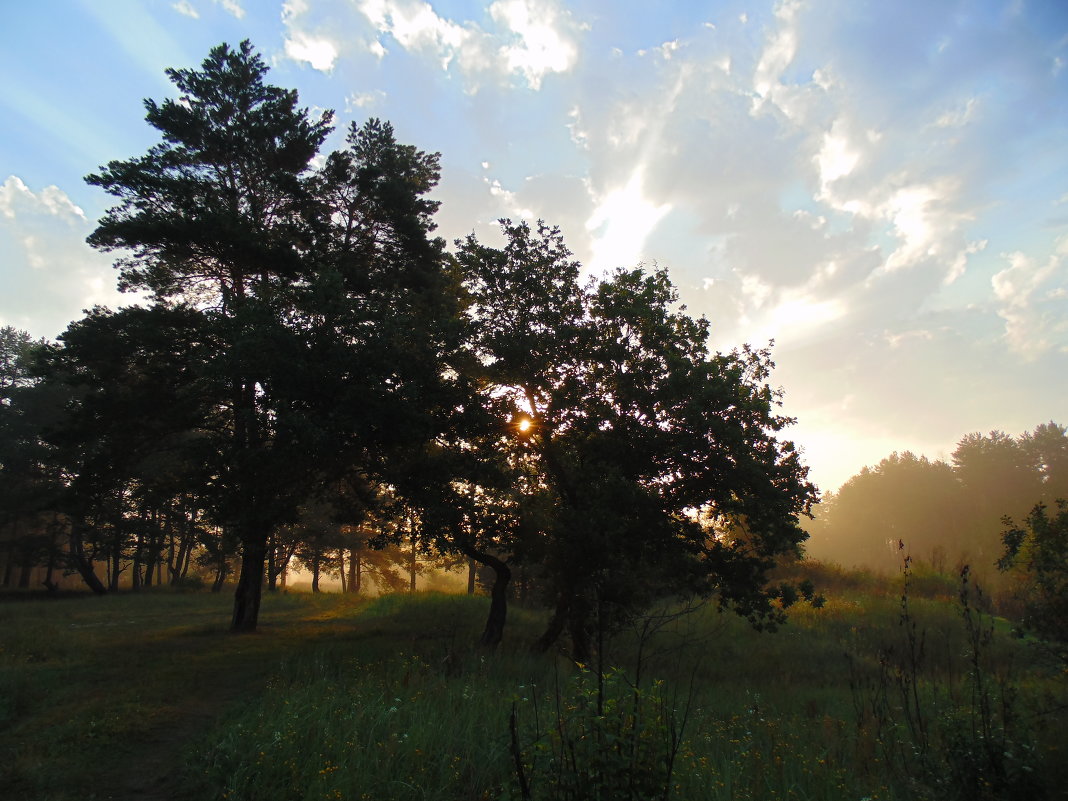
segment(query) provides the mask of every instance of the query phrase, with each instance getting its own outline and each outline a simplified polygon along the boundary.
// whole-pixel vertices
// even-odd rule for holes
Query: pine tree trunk
[[[355,594],[359,592],[359,582],[358,575],[359,555],[357,549],[353,548],[349,551],[348,574],[348,592]]]
[[[108,576],[109,582],[108,587],[109,591],[116,592],[119,588],[119,581],[121,573],[121,548],[117,543],[111,554]]]
[[[30,585],[30,581],[34,565],[27,555],[20,566],[19,578],[17,585],[19,589],[27,589]]]
[[[13,575],[15,565],[14,552],[14,547],[13,543],[8,543],[6,550],[6,559],[3,578],[1,586],[5,588],[10,587]]]
[[[278,552],[278,545],[273,537],[267,551],[267,569],[268,591],[273,593],[277,591],[278,583],[278,578],[281,570],[277,564]]]
[[[15,552],[15,543],[18,531],[18,515],[15,515],[10,524],[10,539],[5,545],[6,559],[2,585],[5,588],[10,587],[16,563]]]
[[[212,590],[213,593],[220,592],[227,576],[227,567],[224,561],[217,567],[216,574],[213,581]]]
[[[409,565],[409,572],[410,582],[409,591],[414,594],[416,590],[417,566],[417,559],[416,538],[413,531],[411,538],[411,547]]]
[[[138,590],[142,587],[142,578],[141,573],[144,548],[144,537],[143,532],[139,531],[136,535],[136,545],[131,570],[131,589]]]
[[[91,561],[85,554],[83,535],[83,524],[74,520],[71,525],[68,541],[69,551],[71,562],[87,585],[95,594],[102,595],[107,594],[107,589],[96,575]]]
[[[252,632],[256,629],[261,600],[267,545],[265,537],[246,536],[242,538],[241,570],[235,594],[234,608],[231,628],[233,632]]]

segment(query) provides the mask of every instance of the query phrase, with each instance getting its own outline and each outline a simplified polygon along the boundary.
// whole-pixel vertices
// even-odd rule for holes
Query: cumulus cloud
[[[285,56],[295,61],[309,64],[313,69],[326,73],[331,73],[340,54],[335,39],[330,36],[305,28],[305,18],[310,9],[307,0],[286,0],[282,8],[281,17],[286,33],[283,45]]]
[[[1011,399],[992,386],[990,364],[1025,379],[1019,353],[1047,355],[1065,347],[1068,293],[1062,253],[1048,258],[1019,255],[1004,269],[993,264],[999,237],[997,192],[1057,147],[1052,140],[1024,149],[1018,119],[1052,109],[1044,61],[1011,59],[1001,40],[979,47],[986,35],[941,10],[930,19],[934,32],[888,11],[871,22],[843,2],[826,9],[788,0],[767,13],[750,11],[746,24],[728,16],[689,32],[613,51],[605,71],[583,72],[558,122],[587,166],[588,244],[575,250],[588,265],[632,264],[641,257],[669,267],[690,310],[710,316],[716,348],[774,338],[784,386],[815,386],[790,412],[830,409],[846,394],[857,399],[850,426],[869,414],[887,422],[866,435],[876,461],[897,431],[909,434],[907,444],[920,450],[973,428],[1034,424],[1015,411],[1001,422],[983,417],[994,404],[1013,409]],[[1034,197],[1044,216],[1062,191]],[[963,396],[969,399],[959,418],[943,399]],[[825,436],[843,418],[828,410]],[[812,382],[813,372],[837,378]]]
[[[496,0],[489,8],[489,14],[496,27],[488,30],[473,21],[458,22],[439,15],[430,3],[419,0],[360,0],[358,8],[379,34],[392,38],[400,47],[434,60],[443,71],[450,71],[454,66],[465,79],[469,91],[477,91],[483,81],[499,80],[508,76],[519,76],[530,89],[539,90],[545,75],[570,71],[578,57],[577,35],[583,28],[552,0]],[[380,55],[388,50],[379,38],[376,43]]]
[[[992,286],[998,305],[998,314],[1004,321],[1006,339],[1014,351],[1031,360],[1053,349],[1068,354],[1068,289],[1068,264],[1068,235],[1059,239],[1053,252],[1044,261],[1018,251],[1005,255],[1009,266],[995,274],[992,279]]]
[[[333,68],[339,54],[336,46],[328,38],[312,36],[303,32],[295,32],[285,40],[284,47],[286,55],[293,60],[306,62],[315,69],[324,72],[330,72]]]
[[[57,186],[48,186],[35,192],[16,176],[9,176],[0,187],[0,275],[6,291],[0,295],[0,325],[12,325],[36,336],[56,336],[84,309],[97,304],[117,305],[123,298],[114,288],[114,279],[108,258],[89,249],[84,240],[92,228],[83,211]]]
[[[577,44],[566,32],[566,24],[561,24],[563,15],[553,4],[536,0],[498,0],[490,6],[490,14],[494,21],[504,26],[517,40],[502,47],[501,52],[509,71],[522,74],[531,88],[538,90],[545,74],[566,72],[571,69],[577,59],[578,51]]]

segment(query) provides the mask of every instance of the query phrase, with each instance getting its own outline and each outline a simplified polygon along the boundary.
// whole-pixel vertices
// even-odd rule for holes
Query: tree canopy
[[[148,305],[118,310],[94,309],[39,359],[40,392],[58,392],[61,416],[37,438],[62,478],[54,504],[69,526],[70,559],[90,582],[98,559],[106,563],[109,587],[128,569],[136,587],[165,562],[175,578],[198,560],[224,581],[232,542],[241,546],[233,629],[255,629],[264,577],[273,585],[291,558],[356,579],[364,543],[475,560],[496,574],[485,643],[500,641],[510,580],[515,572],[523,594],[556,610],[541,647],[568,631],[575,656],[585,658],[597,636],[657,598],[689,594],[712,596],[760,625],[776,623],[799,590],[769,581],[776,563],[798,556],[805,534],[799,523],[817,499],[798,451],[781,435],[793,421],[778,412],[782,393],[770,386],[771,351],[746,345],[724,354],[708,349],[709,321],[687,315],[665,270],[629,268],[584,283],[558,228],[503,220],[504,247],[490,247],[469,236],[451,254],[433,232],[440,156],[398,142],[389,123],[374,119],[349,128],[342,149],[322,155],[333,114],[302,109],[296,93],[269,85],[264,60],[246,43],[214,48],[199,69],[168,70],[178,97],[144,105],[160,141],[140,157],[111,162],[86,179],[116,199],[88,241],[115,255],[120,288],[147,293]]]
[[[709,593],[760,622],[777,618],[784,593],[765,584],[777,556],[794,553],[805,536],[797,517],[807,513],[817,496],[791,443],[777,441],[776,434],[792,421],[775,414],[778,395],[765,383],[772,365],[768,353],[747,348],[724,355],[707,351],[708,323],[686,315],[664,271],[622,270],[585,286],[558,229],[504,221],[505,248],[489,248],[471,237],[457,245],[474,333],[470,342],[482,366],[484,397],[513,427],[499,440],[528,477],[526,538],[512,545],[521,561],[534,555],[545,575],[544,588],[556,611],[542,644],[547,647],[567,625],[577,659],[589,655],[589,634],[664,594]]]

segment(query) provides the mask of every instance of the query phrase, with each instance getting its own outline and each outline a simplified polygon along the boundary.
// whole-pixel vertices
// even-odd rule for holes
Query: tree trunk
[[[417,568],[417,550],[416,545],[417,541],[414,532],[411,533],[411,547],[409,563],[409,572],[410,582],[409,591],[414,594],[416,590]]]
[[[9,539],[5,544],[6,559],[2,583],[3,588],[10,587],[16,562],[15,553],[15,543],[17,538],[18,528],[18,515],[16,514],[12,519],[9,528]]]
[[[5,588],[10,587],[13,575],[13,571],[15,566],[14,549],[14,543],[12,542],[7,544],[6,551],[6,559],[2,585]]]
[[[54,582],[53,577],[56,565],[55,520],[56,515],[53,515],[53,527],[50,528],[50,539],[46,569],[46,575],[42,582],[49,593],[55,593],[58,589],[58,585]]]
[[[278,548],[275,538],[272,537],[271,542],[268,547],[267,552],[267,566],[268,592],[276,592],[278,584],[278,576],[281,571],[277,564]]]
[[[154,538],[148,547],[147,555],[145,559],[145,569],[144,578],[141,585],[145,588],[149,588],[153,586],[153,580],[155,569],[155,562],[159,559],[162,546],[157,544]]]
[[[468,557],[467,595],[474,595],[476,586],[476,567],[477,561],[470,557]]]
[[[319,581],[321,570],[321,553],[317,550],[315,553],[312,564],[312,593],[320,593]]]
[[[178,577],[181,581],[186,578],[191,563],[193,551],[195,543],[192,535],[189,536],[188,545],[185,549],[184,556]]]
[[[493,569],[495,576],[491,592],[491,601],[485,629],[478,643],[482,646],[494,648],[502,641],[507,615],[507,590],[511,575],[511,570],[505,562],[488,553],[478,551],[474,548],[464,547],[461,551],[470,558]]]
[[[561,595],[558,599],[557,604],[546,630],[540,638],[534,643],[534,651],[544,653],[557,642],[562,633],[569,616],[570,600],[566,595]]]
[[[241,570],[235,594],[234,608],[231,629],[235,633],[256,631],[262,591],[267,545],[265,537],[246,536],[242,538]]]
[[[119,590],[119,580],[121,573],[121,547],[117,545],[112,552],[110,560],[110,565],[108,573],[109,583],[108,589],[113,592]]]
[[[185,575],[187,569],[192,548],[192,536],[185,525],[186,521],[183,514],[176,548],[172,545],[172,555],[173,559],[168,561],[168,568],[170,575],[170,586],[178,586]]]
[[[28,556],[24,556],[24,559],[20,567],[19,577],[17,585],[19,589],[27,589],[30,585],[30,581],[34,565]]]
[[[355,594],[359,592],[357,573],[359,556],[356,548],[351,548],[349,552],[347,592]]]
[[[72,564],[90,589],[96,594],[103,595],[107,593],[107,589],[96,575],[93,569],[92,560],[87,557],[85,553],[82,527],[83,523],[76,521],[72,521],[69,534],[68,543],[70,558]]]
[[[143,531],[139,531],[135,536],[135,548],[131,570],[131,589],[136,590],[140,589],[142,585],[142,578],[141,574],[143,553],[144,553],[144,536]]]
[[[220,592],[225,581],[228,571],[228,567],[224,558],[217,566],[216,572],[211,591],[214,593]]]

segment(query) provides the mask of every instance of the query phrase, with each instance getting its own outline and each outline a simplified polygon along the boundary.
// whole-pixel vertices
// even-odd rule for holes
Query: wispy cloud
[[[180,0],[172,5],[172,8],[180,14],[195,19],[199,19],[199,12],[186,0]]]

